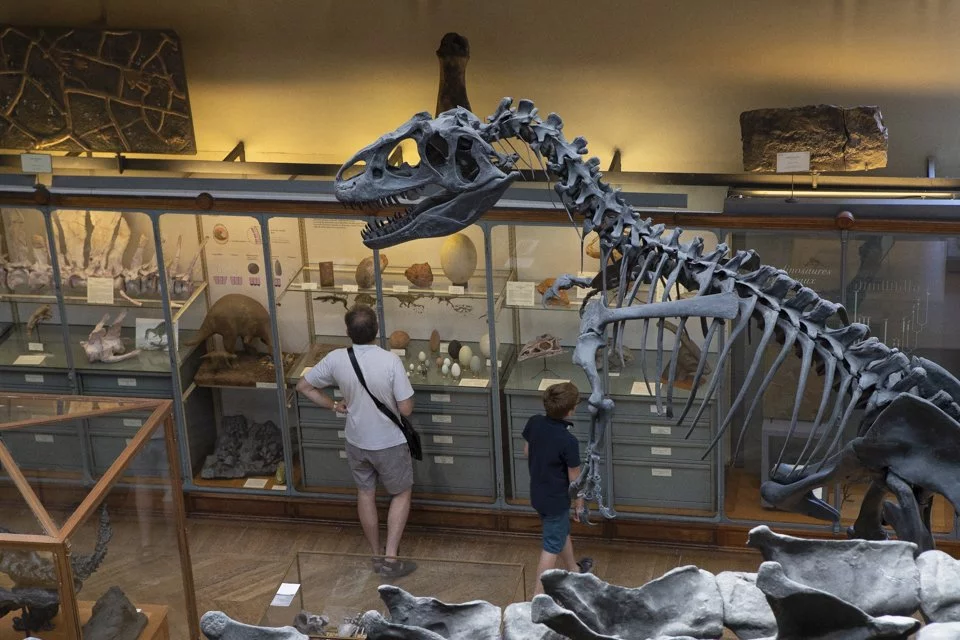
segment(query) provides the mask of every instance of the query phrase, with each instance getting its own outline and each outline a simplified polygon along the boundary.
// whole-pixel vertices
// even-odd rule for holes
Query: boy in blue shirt
[[[571,383],[567,382],[550,386],[544,391],[543,399],[546,415],[535,415],[528,420],[522,434],[525,440],[524,453],[528,458],[531,503],[542,519],[542,550],[537,571],[538,577],[535,594],[544,593],[539,577],[546,571],[555,568],[559,556],[568,571],[589,571],[593,562],[587,557],[576,563],[570,536],[572,514],[569,485],[580,476],[579,442],[569,429],[573,425],[567,419],[572,416],[579,402],[579,389]],[[583,507],[583,498],[577,498],[575,513]]]

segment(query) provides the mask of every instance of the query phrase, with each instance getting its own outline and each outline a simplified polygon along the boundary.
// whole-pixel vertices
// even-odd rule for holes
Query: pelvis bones
[[[90,333],[87,341],[81,341],[81,345],[84,349],[90,363],[100,361],[106,363],[118,362],[135,357],[140,353],[139,349],[127,353],[124,340],[120,335],[126,311],[122,311],[115,319],[108,329],[104,326],[110,317],[109,313],[104,315],[102,319]]]
[[[124,258],[131,240],[131,228],[120,212],[58,212],[54,218],[54,228],[58,245],[61,276],[67,289],[84,288],[90,278],[113,278],[115,291],[122,297],[139,306],[136,297],[157,296],[160,292],[160,279],[156,254],[149,261],[144,260],[149,238],[141,233],[137,239],[137,245],[129,260],[129,264],[124,264]],[[172,259],[165,267],[170,282],[169,293],[172,299],[187,299],[195,291],[192,274],[203,248],[203,243],[185,269],[181,270],[182,235],[180,236]],[[48,261],[45,242],[35,250],[35,264],[49,270],[49,264],[41,264],[41,259]],[[15,246],[25,245],[25,241],[18,240],[16,227],[13,232]],[[34,246],[43,241],[41,236],[34,236]],[[51,276],[47,276],[46,285],[50,282]],[[9,275],[6,283],[11,288]]]

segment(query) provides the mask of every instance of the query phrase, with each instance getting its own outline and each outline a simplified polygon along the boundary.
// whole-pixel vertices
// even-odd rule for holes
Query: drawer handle
[[[651,447],[651,454],[658,456],[672,456],[672,447]]]
[[[117,385],[121,387],[137,387],[137,378],[127,378],[121,377],[117,379]]]
[[[650,431],[651,435],[664,435],[668,436],[672,435],[672,427],[664,426],[651,426]]]
[[[347,458],[347,454],[346,451],[342,450],[341,450],[337,453],[339,453],[339,457],[342,459],[346,459]]]
[[[437,464],[450,464],[450,465],[454,464],[454,456],[434,456],[434,462]]]
[[[54,435],[36,434],[35,437],[35,441],[38,443],[54,443]]]
[[[434,393],[430,393],[430,402],[446,403],[451,403],[451,398],[450,394]]]
[[[434,443],[439,444],[453,444],[453,436],[435,435],[432,438]]]
[[[651,468],[651,472],[652,476],[657,477],[672,477],[672,469],[662,468]]]
[[[452,416],[448,415],[432,415],[431,419],[433,423],[448,424],[452,423]]]

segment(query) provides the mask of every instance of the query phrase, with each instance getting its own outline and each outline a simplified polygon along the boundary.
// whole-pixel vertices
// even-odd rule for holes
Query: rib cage
[[[635,304],[641,284],[651,284],[645,304],[669,301],[671,289],[678,283],[700,296],[733,291],[738,295],[740,308],[693,420],[692,431],[718,387],[732,347],[754,319],[762,330],[754,360],[704,456],[716,446],[742,406],[747,410],[736,448],[741,446],[744,433],[767,387],[791,351],[802,359],[801,372],[786,442],[774,466],[778,467],[797,427],[799,408],[811,370],[824,376],[824,388],[812,428],[794,468],[798,470],[819,457],[823,460],[836,447],[855,409],[866,409],[857,435],[867,430],[879,412],[899,395],[906,392],[928,400],[955,419],[960,419],[960,382],[940,366],[923,358],[910,357],[870,336],[867,326],[849,322],[843,306],[824,299],[782,270],[762,264],[754,251],[738,251],[730,255],[724,243],[706,255],[701,237],[680,245],[681,230],[675,228],[664,238],[665,227],[640,218],[615,189],[602,181],[598,158],[581,159],[587,152],[586,139],[565,140],[562,119],[553,113],[543,122],[531,101],[523,100],[513,109],[511,99],[505,98],[479,133],[490,142],[517,137],[545,160],[547,168],[557,179],[555,189],[569,214],[583,216],[583,232],[597,231],[600,239],[602,269],[589,285],[593,290],[583,303],[581,310],[597,295],[608,301],[608,292],[616,291],[613,304],[624,307]],[[664,356],[664,320],[657,321],[657,362],[656,399],[659,412],[670,414],[679,339],[670,355],[669,382],[663,390],[659,377]],[[692,409],[705,378],[703,373],[710,347],[724,323],[715,319],[704,326],[705,340],[692,391],[677,422],[681,424]],[[759,390],[748,398],[750,385],[759,376],[762,353],[774,340],[782,346],[771,367],[762,374]],[[623,322],[614,327],[615,344],[622,349]],[[587,285],[569,275],[561,288]],[[643,320],[642,343],[645,347],[650,321]],[[664,294],[654,301],[655,283],[662,283]],[[641,366],[646,379],[645,350],[641,351]],[[687,319],[680,318],[678,336]]]

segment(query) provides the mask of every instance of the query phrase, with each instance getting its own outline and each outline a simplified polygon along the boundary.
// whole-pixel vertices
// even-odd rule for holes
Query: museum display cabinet
[[[386,617],[386,608],[378,590],[384,579],[370,570],[371,556],[337,553],[297,552],[276,588],[276,593],[265,606],[259,620],[249,621],[263,627],[295,626],[305,632],[301,611],[325,618],[329,626],[323,630],[324,637],[352,637],[345,627],[368,611],[378,611]],[[467,602],[480,600],[505,608],[509,603],[527,601],[525,570],[522,564],[417,558],[412,558],[418,569],[409,575],[396,579],[390,584],[409,593],[428,593],[442,602]]]
[[[197,512],[333,519],[355,517],[344,443],[345,416],[321,409],[294,391],[298,379],[330,350],[347,345],[342,316],[356,302],[374,306],[380,321],[379,344],[400,356],[416,394],[413,421],[424,439],[424,460],[415,464],[415,518],[427,523],[527,531],[532,525],[522,431],[527,418],[542,410],[541,391],[553,381],[572,380],[586,399],[587,381],[571,359],[585,293],[577,288],[544,307],[541,293],[561,274],[595,275],[601,266],[593,242],[533,188],[508,197],[477,223],[448,238],[421,239],[376,252],[362,245],[361,231],[378,213],[347,209],[334,202],[326,180],[161,179],[55,178],[46,204],[32,204],[15,191],[0,200],[8,279],[0,297],[0,390],[146,397],[171,399],[181,447],[181,473],[188,503]],[[702,406],[702,392],[683,421],[667,418],[656,407],[657,385],[667,386],[664,365],[657,366],[657,324],[625,323],[623,363],[608,350],[599,359],[604,387],[616,403],[613,424],[601,445],[603,493],[619,517],[601,527],[577,527],[578,535],[654,536],[664,520],[686,526],[692,542],[711,542],[719,525],[739,535],[755,523],[779,522],[802,531],[840,534],[856,515],[865,485],[824,486],[816,492],[844,515],[839,525],[771,509],[758,490],[773,465],[802,457],[822,395],[822,381],[813,375],[800,398],[795,433],[790,434],[801,358],[785,358],[760,401],[751,406],[762,376],[746,379],[753,363],[766,372],[778,356],[779,343],[760,348],[757,326],[733,343],[723,366],[716,366],[731,327],[707,348],[708,377],[717,377],[717,392]],[[681,243],[700,235],[706,252],[721,243],[747,250],[845,308],[888,345],[929,357],[953,371],[960,364],[948,320],[956,304],[959,227],[944,204],[942,227],[913,224],[897,204],[796,202],[746,198],[724,200],[725,213],[649,209],[656,221],[685,228]],[[85,419],[66,432],[61,454],[34,461],[89,485],[109,460],[125,425]],[[700,322],[688,322],[676,347],[685,360],[670,400],[677,415],[690,397],[691,367],[705,346]],[[237,314],[252,319],[247,342],[225,345],[219,332]],[[954,513],[939,497],[933,509],[934,528],[940,536],[955,537]],[[572,423],[583,452],[589,439],[590,417],[582,401]],[[678,325],[663,324],[664,362],[676,345]],[[102,318],[106,351],[83,347]],[[857,212],[854,230],[836,215],[844,207]],[[14,261],[27,262],[26,286],[18,283]],[[663,292],[643,285],[640,302]],[[857,414],[848,419],[845,436],[856,433]],[[885,207],[882,223],[870,217],[876,206]],[[735,401],[746,380],[745,400]],[[680,299],[697,293],[677,290]]]
[[[145,640],[200,637],[186,529],[179,459],[178,430],[173,418],[172,401],[145,398],[11,393],[0,393],[0,491],[3,501],[0,541],[0,638],[9,639],[32,636],[62,640],[120,635]],[[72,456],[84,457],[84,478]],[[49,463],[55,460],[68,460],[56,466]]]

